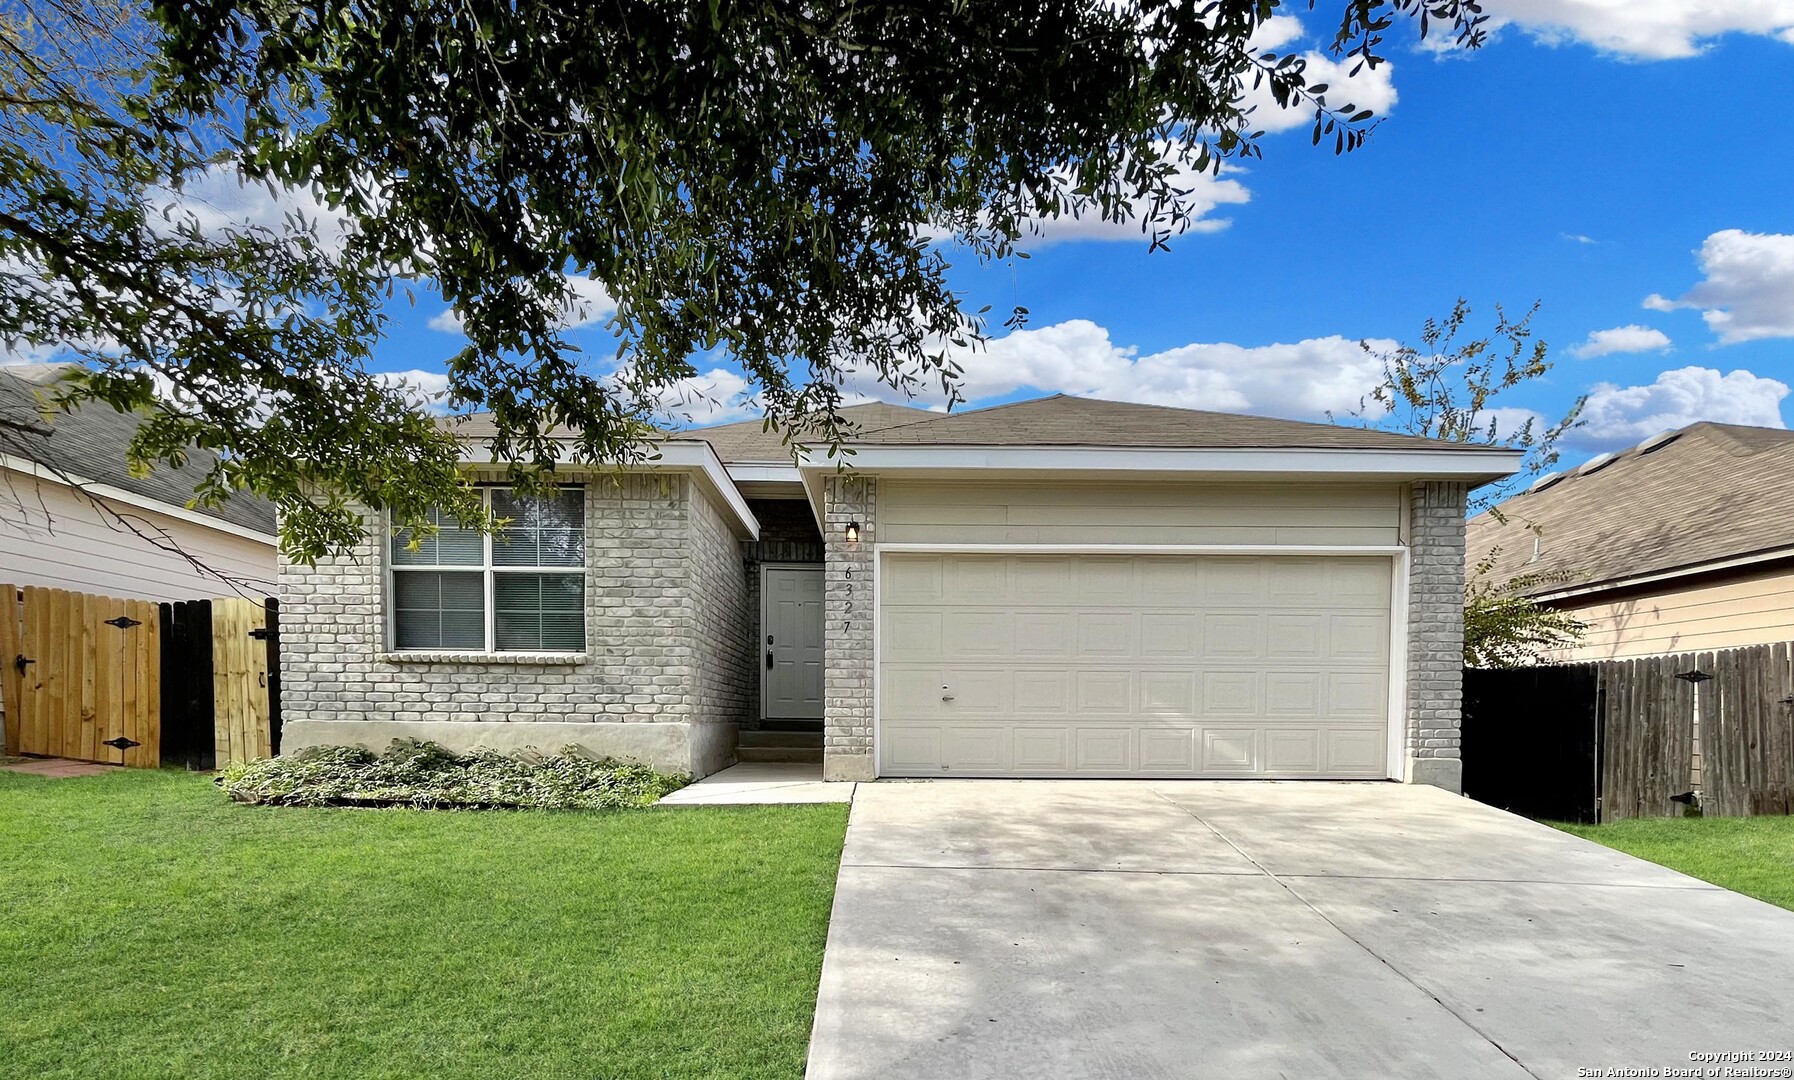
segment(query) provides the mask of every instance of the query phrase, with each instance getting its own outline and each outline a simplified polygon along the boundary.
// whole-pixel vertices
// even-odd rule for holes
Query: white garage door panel
[[[1391,564],[1387,557],[885,554],[880,579],[879,757],[882,775],[1197,776],[1381,777],[1385,776],[1388,720]]]

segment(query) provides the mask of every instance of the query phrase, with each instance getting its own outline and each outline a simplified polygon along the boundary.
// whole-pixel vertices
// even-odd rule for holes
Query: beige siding
[[[901,543],[1259,544],[1382,545],[1398,543],[1402,513],[1401,490],[1393,485],[1254,483],[971,482],[886,480],[880,488],[880,542]]]
[[[1713,650],[1794,640],[1794,568],[1780,568],[1695,584],[1667,584],[1664,588],[1615,600],[1559,605],[1590,625],[1580,646],[1565,652],[1559,659],[1570,661],[1618,659],[1685,651]]]
[[[160,549],[69,488],[0,469],[0,581],[160,601],[173,601],[233,594],[233,590],[216,576],[203,573],[178,553]],[[235,579],[253,583],[254,591],[273,594],[276,571],[276,550],[269,544],[131,506],[117,505],[113,508],[137,529],[154,536],[165,537],[201,563]]]

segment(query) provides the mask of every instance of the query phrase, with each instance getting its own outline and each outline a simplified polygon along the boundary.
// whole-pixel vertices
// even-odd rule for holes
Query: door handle
[[[765,655],[766,661],[766,667],[769,671],[774,668],[774,653],[768,650]]]
[[[951,692],[948,686],[943,685],[941,700],[945,702],[950,702],[956,699],[955,697]]]

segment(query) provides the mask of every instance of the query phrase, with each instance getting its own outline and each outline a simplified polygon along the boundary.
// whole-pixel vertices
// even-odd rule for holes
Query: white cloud
[[[384,385],[401,387],[407,391],[407,396],[422,409],[434,413],[443,413],[447,411],[446,395],[448,388],[447,374],[419,369],[410,369],[405,371],[376,373],[374,377]]]
[[[1602,51],[1634,59],[1669,59],[1697,55],[1710,40],[1730,33],[1772,36],[1794,42],[1794,7],[1785,0],[1483,0],[1483,11],[1489,16],[1491,30],[1511,25],[1549,44],[1582,43]]]
[[[1219,172],[1201,172],[1187,166],[1178,169],[1171,186],[1184,193],[1182,202],[1191,219],[1186,231],[1192,233],[1212,233],[1229,227],[1232,220],[1207,216],[1220,206],[1245,204],[1251,200],[1250,191],[1237,180],[1228,178],[1226,174],[1244,172],[1238,167],[1223,163]],[[1117,222],[1094,216],[1066,216],[1038,221],[1039,233],[1029,246],[1037,248],[1060,242],[1083,240],[1110,241],[1139,241],[1146,237],[1140,214],[1130,214]]]
[[[151,195],[149,206],[151,222],[168,228],[185,220],[196,223],[203,235],[218,235],[228,230],[263,229],[279,234],[289,234],[296,226],[314,230],[319,241],[327,250],[338,250],[345,238],[348,221],[345,215],[327,207],[307,188],[273,188],[258,182],[246,181],[236,167],[222,164],[212,166],[188,180],[179,190],[157,189]]]
[[[1394,64],[1383,62],[1373,70],[1366,66],[1353,76],[1350,71],[1359,61],[1356,57],[1333,58],[1319,51],[1309,50],[1301,54],[1306,61],[1305,77],[1308,85],[1326,84],[1325,99],[1330,107],[1342,108],[1349,104],[1357,110],[1370,109],[1379,117],[1388,115],[1399,101],[1393,81]],[[1279,107],[1265,82],[1254,88],[1249,82],[1242,101],[1255,109],[1246,124],[1249,128],[1270,133],[1312,126],[1314,110],[1306,104],[1297,103],[1288,108]]]
[[[1732,228],[1709,235],[1697,253],[1705,278],[1677,300],[1653,294],[1642,303],[1649,310],[1666,311],[1684,308],[1699,308],[1707,325],[1727,344],[1769,338],[1794,337],[1794,235],[1750,233]]]
[[[1619,353],[1634,353],[1668,349],[1672,344],[1671,339],[1660,330],[1636,324],[1628,325],[1591,332],[1583,344],[1569,350],[1571,355],[1580,358],[1594,358]]]
[[[1533,424],[1535,432],[1543,430],[1547,422],[1541,413],[1521,407],[1496,407],[1480,411],[1475,418],[1474,426],[1478,431],[1487,432],[1493,422],[1494,436],[1497,440],[1506,438],[1520,431],[1529,423]]]
[[[1625,387],[1600,383],[1591,392],[1583,414],[1584,424],[1570,432],[1569,441],[1591,450],[1619,449],[1662,430],[1682,427],[1701,421],[1784,428],[1780,405],[1791,389],[1784,383],[1740,369],[1723,375],[1715,369],[1693,366],[1661,372],[1651,384]]]
[[[964,367],[961,394],[972,403],[1028,390],[1200,409],[1258,413],[1313,419],[1358,408],[1364,396],[1381,379],[1381,363],[1355,340],[1336,336],[1257,346],[1198,342],[1141,357],[1134,347],[1116,345],[1104,327],[1081,318],[1033,330],[1018,331],[989,342],[985,348],[956,353],[955,358]],[[868,376],[850,381],[849,391],[892,400],[893,392]],[[944,396],[933,386],[915,400],[918,405],[938,405]],[[1396,348],[1396,342],[1375,339],[1370,345],[1379,352]]]
[[[558,324],[561,329],[577,329],[607,321],[617,312],[617,303],[608,293],[602,284],[591,278],[569,275],[564,279],[573,295]],[[432,329],[449,333],[462,333],[464,324],[461,315],[451,308],[432,317],[427,324]]]
[[[657,391],[657,408],[664,418],[676,424],[699,426],[732,422],[761,415],[752,397],[748,383],[740,373],[721,368],[715,369],[680,380]]]

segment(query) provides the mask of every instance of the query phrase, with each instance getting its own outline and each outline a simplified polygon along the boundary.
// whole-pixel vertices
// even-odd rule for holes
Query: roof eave
[[[624,472],[655,473],[659,472],[689,475],[712,500],[725,509],[732,528],[743,539],[758,540],[759,524],[739,488],[709,443],[699,440],[666,440],[653,445],[650,456],[638,462],[590,465],[576,462],[570,453],[559,451],[555,460],[582,467],[599,469],[614,468]],[[491,440],[471,439],[464,441],[459,463],[465,467],[503,466],[491,453]]]
[[[1528,599],[1543,603],[1574,599],[1668,582],[1683,578],[1787,560],[1794,560],[1794,545],[1785,545],[1740,555],[1702,561],[1645,573],[1581,583],[1568,587],[1528,593]]]
[[[850,444],[841,459],[822,462],[806,459],[798,467],[806,474],[837,469],[843,461],[858,472],[992,475],[1047,472],[1062,476],[1128,473],[1184,474],[1213,477],[1266,478],[1317,476],[1405,481],[1436,479],[1461,481],[1475,486],[1518,473],[1524,457],[1521,451],[1491,448],[1153,448],[1026,446],[904,446],[885,444]]]

